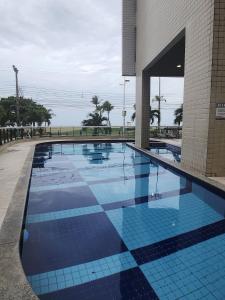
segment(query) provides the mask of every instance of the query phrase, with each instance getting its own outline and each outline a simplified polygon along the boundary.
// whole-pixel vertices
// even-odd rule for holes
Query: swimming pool
[[[152,143],[152,146],[150,143],[150,147],[149,150],[154,153],[159,155],[167,159],[171,160],[175,162],[180,162],[181,160],[181,148],[177,146],[170,145],[165,143],[160,143],[161,142],[157,143]]]
[[[33,289],[40,299],[86,299],[106,300],[113,299],[225,299],[225,267],[225,204],[223,196],[219,196],[188,178],[158,163],[149,157],[121,143],[81,144],[63,143],[65,144],[43,144],[36,146],[23,235],[21,257],[24,270]]]

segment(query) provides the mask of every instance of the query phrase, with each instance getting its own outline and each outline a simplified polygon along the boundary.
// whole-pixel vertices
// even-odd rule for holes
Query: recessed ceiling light
[[[182,68],[182,66],[183,65],[179,64],[178,63],[177,68]]]

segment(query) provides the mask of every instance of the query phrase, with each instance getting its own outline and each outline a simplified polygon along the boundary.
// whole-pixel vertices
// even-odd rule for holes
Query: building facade
[[[149,143],[149,117],[150,95],[150,76],[173,77],[184,76],[184,105],[182,151],[182,166],[197,171],[207,176],[225,176],[225,119],[223,115],[223,105],[225,105],[225,0],[123,0],[123,76],[136,76],[136,146],[146,148]]]

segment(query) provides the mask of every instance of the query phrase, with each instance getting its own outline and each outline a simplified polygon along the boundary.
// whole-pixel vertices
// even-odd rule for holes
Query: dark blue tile
[[[66,171],[50,174],[45,174],[44,171],[42,175],[41,171],[39,174],[33,174],[32,176],[31,183],[31,187],[42,186],[51,185],[62,184],[66,183],[79,182],[83,181],[83,180],[78,171],[74,169],[75,170],[64,170]],[[41,177],[40,175],[41,173]]]
[[[194,245],[198,243],[202,242],[219,235],[225,233],[225,219],[217,222],[200,228],[183,234],[178,235],[174,237],[140,248],[130,251],[139,265],[144,264],[149,262],[171,254],[178,251]]]
[[[114,275],[97,280],[84,284],[74,287],[47,294],[40,296],[41,300],[103,300],[154,300],[158,299],[156,294],[139,268],[135,268]]]
[[[126,247],[108,218],[104,212],[90,215],[53,221],[31,224],[27,225],[27,229],[29,236],[28,240],[23,242],[22,257],[23,266],[27,275],[31,275],[79,264],[108,256],[122,252],[127,251]]]
[[[49,212],[69,209],[89,206],[98,204],[97,200],[88,186],[83,186],[79,187],[69,188],[38,192],[31,192],[29,195],[28,210],[28,214],[33,214]]]

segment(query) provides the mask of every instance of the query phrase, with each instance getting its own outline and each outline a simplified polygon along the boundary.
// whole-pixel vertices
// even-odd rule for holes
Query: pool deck
[[[32,299],[38,299],[33,292],[25,277],[21,264],[19,250],[21,230],[23,222],[23,217],[27,191],[29,186],[29,181],[32,164],[33,153],[35,145],[42,142],[61,142],[65,141],[78,142],[78,140],[70,139],[50,139],[22,141],[17,143],[11,144],[6,147],[0,149],[0,184],[1,188],[0,211],[0,222],[1,226],[0,231],[0,263],[1,267],[0,278],[0,299],[21,299],[25,300]],[[225,191],[225,178],[209,179],[192,172],[191,175],[199,178],[207,183],[212,184],[216,187]],[[156,159],[164,162],[173,168],[177,168],[184,171],[178,164],[169,161],[151,153],[148,151],[139,149],[144,153],[149,154]],[[170,140],[163,140],[166,142],[172,144]],[[179,141],[174,141],[177,147]],[[106,140],[112,142],[115,140]],[[133,144],[132,146],[137,149]],[[117,140],[122,142],[123,140]]]
[[[169,144],[174,146],[181,147],[182,145],[182,139],[151,139],[151,141],[158,141]],[[220,184],[225,186],[225,177],[208,177],[212,180]]]
[[[211,177],[209,178],[225,186],[225,177]]]
[[[0,153],[0,184],[1,188],[0,209],[0,228],[12,197],[22,169],[27,157],[29,152],[31,148],[36,142],[27,142],[25,143],[15,143],[9,146],[4,148]]]
[[[181,147],[182,143],[182,139],[161,139],[153,138],[149,140],[153,141],[157,141],[169,144],[174,146]]]

